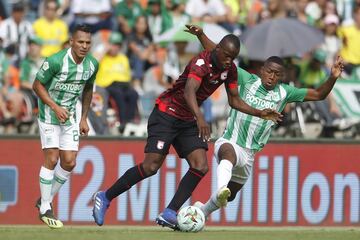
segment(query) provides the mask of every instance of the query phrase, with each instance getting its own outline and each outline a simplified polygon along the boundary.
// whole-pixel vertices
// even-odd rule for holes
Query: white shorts
[[[38,120],[39,130],[41,141],[42,149],[51,148],[57,148],[61,150],[78,151],[80,134],[79,133],[79,124],[73,124],[69,126],[59,125],[54,125],[45,123]]]
[[[235,151],[237,160],[236,161],[236,165],[233,167],[232,172],[232,176],[231,181],[244,185],[251,174],[254,161],[255,151],[253,150],[247,149],[240,146],[233,142],[221,137],[215,142],[214,149],[214,154],[216,158],[218,163],[221,159],[218,158],[218,152],[222,144],[227,143],[228,143],[233,146],[233,147]]]

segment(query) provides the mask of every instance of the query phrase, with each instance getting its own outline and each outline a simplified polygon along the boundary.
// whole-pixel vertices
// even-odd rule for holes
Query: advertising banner
[[[322,143],[270,143],[256,157],[252,175],[241,192],[227,208],[213,213],[207,223],[208,225],[245,226],[360,226],[360,147],[356,144]],[[70,178],[54,199],[55,214],[66,224],[93,224],[92,211],[92,195],[97,191],[107,189],[129,168],[143,161],[145,140],[106,140],[82,139],[77,158],[77,164]],[[39,172],[44,158],[38,139],[0,139],[0,224],[41,224],[35,204],[40,195],[39,184]],[[179,159],[173,148],[157,174],[143,181],[112,201],[105,220],[105,225],[154,225],[156,216],[165,208],[172,198],[180,179],[188,171],[188,163],[183,159]],[[192,204],[198,200],[205,202],[216,188],[216,161],[213,157],[213,145],[211,142],[208,153],[209,172],[198,186],[192,196],[184,205]]]

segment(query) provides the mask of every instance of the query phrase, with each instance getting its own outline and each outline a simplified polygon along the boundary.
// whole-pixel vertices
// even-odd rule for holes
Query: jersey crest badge
[[[225,72],[222,72],[220,78],[222,79],[220,80],[225,80],[226,79],[228,75],[228,71],[223,71]]]
[[[85,80],[89,79],[90,75],[90,71],[84,71],[83,74],[83,80]]]
[[[162,148],[163,150],[164,145],[164,141],[162,141],[158,140],[157,145],[157,149],[161,150]]]
[[[42,66],[42,68],[45,72],[46,71],[49,69],[49,63],[46,61],[45,61]]]

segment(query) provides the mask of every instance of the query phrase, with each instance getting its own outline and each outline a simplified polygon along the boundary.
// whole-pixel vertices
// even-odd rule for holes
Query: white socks
[[[229,160],[223,159],[218,166],[217,171],[217,190],[210,198],[205,204],[202,209],[206,217],[216,210],[220,207],[216,205],[217,199],[217,195],[220,189],[227,186],[232,176],[232,171],[233,165]]]
[[[52,182],[51,197],[50,201],[51,203],[53,199],[56,194],[60,189],[62,186],[68,179],[71,173],[71,172],[64,170],[60,165],[60,163],[58,163],[55,168],[55,170],[54,177]]]
[[[60,165],[60,163],[58,163],[55,168],[55,170],[51,170],[46,168],[43,166],[41,167],[39,177],[41,196],[41,202],[40,213],[43,214],[48,210],[51,209],[50,203],[54,200],[53,199],[54,195],[56,194],[69,177],[71,173],[63,169]]]
[[[228,160],[224,159],[222,160],[221,160],[217,168],[217,190],[219,190],[224,187],[228,185],[232,176],[232,172],[233,164]]]
[[[40,170],[39,176],[40,178],[39,179],[41,195],[41,202],[40,213],[43,214],[48,210],[52,207],[50,207],[51,197],[52,181],[54,177],[54,170],[47,169],[43,165]]]

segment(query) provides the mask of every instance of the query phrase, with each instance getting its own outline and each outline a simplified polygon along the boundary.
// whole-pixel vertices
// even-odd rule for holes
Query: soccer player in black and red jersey
[[[177,229],[177,212],[183,204],[190,196],[200,181],[208,171],[206,152],[208,148],[207,143],[210,139],[210,129],[203,116],[199,107],[221,84],[225,84],[227,91],[229,106],[245,113],[276,122],[280,120],[281,114],[271,109],[258,110],[249,106],[239,97],[237,87],[237,71],[233,60],[238,56],[240,49],[240,41],[235,35],[229,34],[223,38],[214,50],[202,52],[191,60],[172,88],[164,92],[157,98],[155,107],[148,120],[148,136],[145,151],[145,158],[143,162],[129,169],[106,191],[97,192],[94,196],[93,216],[98,225],[103,225],[105,213],[110,204],[110,201],[129,189],[134,185],[142,180],[155,174],[162,165],[172,144],[180,158],[186,158],[190,168],[181,180],[173,198],[167,207],[158,217],[155,221],[160,225]]]

